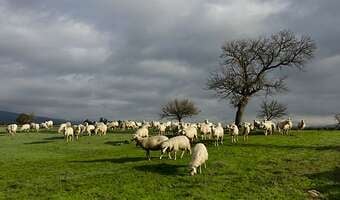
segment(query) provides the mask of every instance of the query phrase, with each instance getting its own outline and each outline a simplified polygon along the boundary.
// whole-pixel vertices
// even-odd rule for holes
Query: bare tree
[[[284,83],[285,77],[281,76],[276,78],[272,72],[279,69],[288,68],[295,68],[302,69],[307,61],[313,57],[316,47],[314,41],[308,36],[297,37],[293,32],[287,31],[281,31],[278,33],[274,34],[269,37],[262,37],[255,39],[246,39],[227,42],[222,46],[221,63],[220,69],[212,73],[209,78],[207,83],[208,89],[214,90],[219,97],[223,99],[229,99],[231,104],[237,109],[235,119],[235,124],[240,125],[245,108],[251,97],[262,94],[271,95],[277,92],[281,92],[287,90]]]
[[[196,115],[200,112],[193,102],[188,99],[175,99],[170,101],[163,106],[161,108],[161,115],[160,113],[161,118],[165,118],[176,119],[180,122],[181,122],[183,118],[188,117],[192,117],[190,116]]]
[[[287,115],[287,106],[278,102],[275,100],[273,100],[269,102],[266,100],[262,101],[262,102],[260,106],[260,111],[259,109],[257,117],[263,118],[267,120],[270,120],[282,117],[286,115]]]

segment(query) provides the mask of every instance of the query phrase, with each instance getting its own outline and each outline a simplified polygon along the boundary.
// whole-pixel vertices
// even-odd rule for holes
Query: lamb
[[[72,140],[74,136],[74,131],[72,127],[68,126],[64,127],[64,135],[66,142],[72,141]]]
[[[223,143],[224,130],[223,128],[221,124],[222,123],[218,123],[218,125],[212,129],[213,133],[212,131],[213,138],[216,138],[215,145],[216,146],[218,146],[219,139],[222,145]]]
[[[234,123],[230,124],[232,125],[227,125],[227,128],[231,131],[230,133],[232,137],[232,143],[237,143],[238,141],[239,130],[236,124]]]
[[[143,138],[147,137],[149,136],[148,132],[149,133],[148,129],[149,125],[143,125],[141,128],[137,129],[136,134],[135,132],[135,136],[137,136]]]
[[[45,122],[48,128],[53,128],[53,124],[54,124],[52,120],[47,121]]]
[[[159,124],[157,128],[158,128],[159,132],[159,135],[165,135],[166,131],[166,127],[167,128],[165,124],[163,123],[161,124]]]
[[[206,167],[206,162],[208,159],[208,153],[207,149],[204,144],[200,143],[198,143],[198,145],[197,143],[193,149],[192,158],[192,159],[190,163],[189,162],[190,175],[194,175],[197,174],[197,169],[198,167],[201,175],[202,172],[201,166],[204,164],[205,169]]]
[[[136,146],[141,146],[146,152],[146,157],[149,161],[151,158],[150,151],[153,150],[161,150],[161,145],[164,141],[168,140],[168,137],[164,136],[155,136],[143,138],[136,135],[135,135],[133,139],[131,139],[136,141]]]
[[[241,125],[243,129],[243,139],[244,141],[248,141],[248,136],[250,133],[250,131],[254,129],[254,125],[248,122],[245,122],[241,124]]]
[[[23,124],[21,128],[20,127],[20,131],[25,132],[23,131],[29,132],[30,128],[30,124]]]
[[[96,134],[102,135],[106,135],[107,131],[107,126],[103,123],[97,123],[95,129],[95,134],[98,135]]]
[[[74,125],[73,128],[74,130],[74,134],[77,140],[78,140],[80,135],[84,133],[85,129],[85,126],[81,124],[77,125]]]
[[[33,123],[32,122],[30,126],[32,127],[30,128],[36,130],[36,132],[39,132],[39,128],[40,128],[39,124]]]
[[[302,119],[299,123],[297,127],[299,130],[303,130],[306,126],[305,121]]]
[[[184,135],[189,138],[190,141],[193,142],[195,138],[196,140],[197,138],[197,130],[196,128],[192,126],[189,126],[185,128],[182,131],[183,135]]]
[[[118,121],[113,121],[107,124],[108,129],[112,129],[112,130],[119,127],[119,125]]]
[[[160,157],[161,160],[165,152],[169,152],[169,158],[172,159],[170,153],[173,152],[174,152],[174,160],[176,160],[176,157],[177,151],[182,150],[182,153],[180,158],[182,159],[183,156],[185,151],[188,151],[191,156],[191,147],[189,139],[185,136],[178,136],[171,138],[168,140],[164,141],[161,145],[162,153]]]
[[[48,126],[46,122],[43,123],[42,124],[41,122],[40,127],[44,129],[48,129]]]
[[[9,125],[8,125],[6,129],[7,133],[13,136],[14,134],[15,136],[18,126],[15,124],[11,124]]]

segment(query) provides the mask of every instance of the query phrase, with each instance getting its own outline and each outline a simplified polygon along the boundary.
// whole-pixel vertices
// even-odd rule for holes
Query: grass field
[[[150,161],[145,160],[145,152],[130,142],[131,134],[125,133],[111,133],[102,137],[97,136],[81,137],[79,141],[66,144],[61,136],[53,132],[46,132],[25,134],[19,133],[14,138],[0,133],[0,199],[138,199],[285,199],[308,199],[308,190],[314,189],[321,192],[324,199],[340,199],[340,131],[305,131],[293,132],[293,136],[269,136],[257,135],[249,137],[249,142],[245,143],[241,139],[239,144],[231,145],[229,135],[225,136],[224,145],[218,147],[208,144],[209,158],[206,170],[200,175],[192,177],[188,175],[187,165],[191,157],[186,154],[182,160],[161,160],[157,158],[160,152],[151,152],[154,158]]]

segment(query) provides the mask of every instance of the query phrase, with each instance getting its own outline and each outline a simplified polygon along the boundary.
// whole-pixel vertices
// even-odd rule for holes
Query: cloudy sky
[[[340,0],[334,0],[202,0],[189,1],[177,0],[166,1],[156,0],[141,1],[137,0],[57,0],[0,0],[0,110],[19,112],[33,112],[39,115],[75,120],[87,118],[97,119],[102,116],[112,119],[158,119],[160,106],[167,101],[176,97],[187,97],[193,100],[201,110],[200,115],[193,120],[209,119],[223,121],[233,121],[235,110],[225,101],[216,99],[213,92],[204,89],[208,73],[218,67],[220,48],[224,41],[270,34],[284,29],[288,29],[299,34],[308,34],[316,41],[318,48],[315,58],[307,64],[305,72],[290,70],[281,72],[289,75],[287,82],[290,91],[274,98],[288,105],[290,116],[297,120],[303,118],[313,124],[325,124],[334,123],[333,116],[336,112],[340,112],[340,47],[339,43],[340,31]],[[254,98],[247,107],[245,119],[250,120],[254,118],[261,98]]]

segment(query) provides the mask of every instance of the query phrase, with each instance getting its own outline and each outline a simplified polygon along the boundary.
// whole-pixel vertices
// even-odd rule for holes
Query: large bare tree
[[[287,115],[287,106],[275,100],[269,101],[265,100],[261,102],[260,109],[258,112],[258,117],[263,118],[267,120],[270,120],[282,117],[286,115]]]
[[[195,106],[194,102],[193,102],[188,99],[175,99],[168,102],[164,105],[161,108],[161,115],[160,113],[161,118],[165,118],[176,119],[180,122],[181,122],[183,118],[188,117],[192,117],[190,116],[196,115],[200,112],[198,108]]]
[[[227,42],[222,46],[221,63],[220,69],[211,73],[207,83],[208,89],[214,90],[219,97],[223,99],[229,99],[231,104],[237,109],[235,119],[235,124],[240,125],[245,108],[251,98],[256,95],[264,94],[269,95],[286,90],[284,80],[285,76],[275,76],[274,71],[285,68],[293,68],[302,69],[307,61],[312,58],[317,47],[311,37],[305,35],[299,36],[290,31],[281,31],[268,37],[260,37],[256,39],[248,39],[236,40]]]

